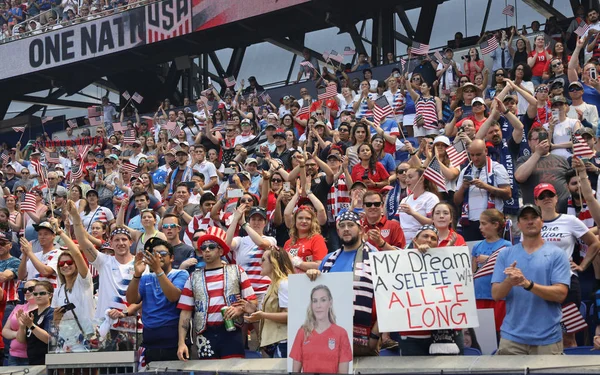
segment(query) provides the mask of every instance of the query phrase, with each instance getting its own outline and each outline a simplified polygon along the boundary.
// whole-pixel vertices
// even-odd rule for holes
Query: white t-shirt
[[[279,306],[281,308],[288,308],[288,300],[289,302],[288,293],[288,279],[280,280],[278,292]]]
[[[256,294],[260,294],[265,293],[270,283],[270,277],[260,275],[261,269],[261,259],[265,250],[259,248],[248,235],[244,237],[235,237],[233,242],[237,243],[236,247],[232,246],[231,250],[234,256],[236,263],[242,267],[246,272]],[[278,241],[273,237],[263,235],[262,238],[270,242],[272,246],[276,246]]]
[[[580,110],[583,114],[583,119],[589,121],[595,128],[599,120],[597,107],[595,105],[591,105],[584,102],[580,106],[571,105],[569,110],[567,113],[567,117],[578,120],[578,114],[576,109]]]
[[[197,171],[203,174],[205,183],[208,184],[210,181],[212,177],[218,177],[214,163],[204,160],[203,162],[194,164],[192,168]]]
[[[566,118],[565,121],[557,123],[554,128],[552,143],[555,144],[567,143],[572,141],[572,135],[574,132],[574,128],[578,120],[570,118]],[[563,157],[566,159],[572,156],[570,149],[558,148],[554,148],[551,150],[551,154]],[[547,130],[549,129],[549,124],[547,123],[542,126]]]
[[[514,95],[515,93],[518,99],[518,113],[526,113],[529,104],[525,98],[519,92],[515,91]],[[522,81],[521,86],[521,87],[527,91],[533,96],[534,94],[534,84],[530,81]]]
[[[62,251],[58,249],[54,249],[44,254],[42,251],[33,254],[44,264],[54,269],[54,275],[47,277],[41,276],[38,271],[34,266],[30,259],[27,260],[26,268],[27,272],[27,280],[36,279],[39,281],[49,281],[56,288],[60,283],[60,279],[58,279],[57,274],[58,270],[57,263]]]
[[[234,144],[236,144],[235,145],[244,143],[249,141],[255,138],[256,136],[253,134],[252,134],[245,136],[240,134],[236,136]]]
[[[426,191],[415,200],[413,193],[401,200],[401,204],[408,204],[416,212],[423,216],[427,216],[431,214],[434,206],[439,203],[439,199],[435,194]],[[401,225],[405,235],[406,241],[408,243],[412,240],[418,230],[422,225],[412,216],[399,210],[399,217]]]
[[[106,310],[113,309],[123,310],[127,307],[125,295],[128,286],[134,275],[134,259],[126,264],[120,264],[115,257],[98,252],[95,260],[91,264],[98,270],[99,278],[98,299],[95,317],[101,319],[105,317]]]
[[[92,210],[86,215],[84,211],[80,213],[83,225],[89,233],[91,229],[91,224],[96,221],[101,221],[107,223],[114,220],[114,215],[111,210],[107,208],[102,206],[98,206],[96,210]]]
[[[480,189],[473,185],[469,186],[468,201],[468,206],[469,210],[468,215],[469,220],[474,221],[478,221],[482,212],[488,209],[488,191],[484,189]],[[494,177],[494,187],[498,187],[502,185],[510,185],[510,180],[508,174],[505,168],[502,164],[492,161],[492,173]],[[475,179],[476,178],[490,184],[490,181],[486,166],[480,170],[474,166],[472,166],[470,175]],[[494,200],[495,208],[502,212],[504,203],[502,199],[495,197]],[[456,185],[457,191],[462,185],[465,172],[468,169],[463,169],[460,174]]]
[[[574,247],[578,239],[585,235],[589,230],[583,222],[574,216],[570,215],[562,214],[555,219],[550,221],[545,221],[541,231],[541,235],[544,240],[564,250],[568,257],[571,259],[574,251]],[[576,275],[576,272],[571,271],[572,275]]]
[[[140,153],[136,155],[131,155],[129,158],[129,162],[136,165],[137,166],[141,158],[145,158],[147,156],[142,153]]]
[[[95,307],[93,296],[93,282],[91,273],[89,271],[85,279],[78,274],[71,291],[68,295],[68,302],[65,293],[65,289],[64,285],[54,290],[54,294],[51,306],[54,308],[62,307],[70,302],[75,305],[75,312],[79,321],[83,329],[86,333],[94,333],[93,323]],[[69,320],[75,320],[72,311],[68,311],[64,315],[61,322]],[[71,321],[68,325],[73,325]]]

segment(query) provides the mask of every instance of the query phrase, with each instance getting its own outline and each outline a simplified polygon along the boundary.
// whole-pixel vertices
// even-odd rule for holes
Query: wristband
[[[505,115],[510,111],[507,109],[502,113]]]
[[[141,276],[135,276],[134,274],[133,278],[136,279],[141,279]]]
[[[246,222],[245,222],[241,224],[240,227],[242,229],[247,225],[249,224]]]
[[[156,275],[157,278],[162,276],[166,274],[165,273],[163,270],[162,272]]]
[[[528,280],[530,281],[530,285],[528,287],[524,287],[525,290],[527,291],[531,291],[535,284],[532,280]]]
[[[370,338],[372,339],[379,340],[380,338],[381,337],[377,335],[372,332],[369,335]]]

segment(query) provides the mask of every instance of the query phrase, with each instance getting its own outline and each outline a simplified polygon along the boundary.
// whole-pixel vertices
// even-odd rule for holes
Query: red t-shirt
[[[541,77],[543,74],[545,66],[547,62],[546,55],[544,54],[538,54],[537,60],[536,60],[534,65],[532,68],[532,75]],[[529,57],[533,57],[537,51],[533,50],[529,53]],[[548,55],[551,55],[551,51],[549,49],[548,51]]]
[[[351,362],[353,359],[348,333],[341,327],[334,324],[320,334],[313,330],[309,337],[305,338],[304,330],[301,326],[297,333],[289,356],[293,359],[302,363],[302,372],[307,373],[339,373],[339,363]]]
[[[294,126],[298,134],[297,135],[298,139],[302,134],[304,134],[306,128],[298,123],[299,122],[294,121]],[[310,115],[308,114],[303,114],[299,116],[297,116],[297,117],[302,120],[308,120]]]
[[[487,118],[484,117],[481,121],[475,120],[477,119],[473,116],[469,116],[460,120],[456,123],[456,127],[458,128],[462,125],[465,120],[471,120],[474,124],[477,132],[483,124]]]
[[[376,162],[375,167],[375,173],[371,170],[368,171],[368,177],[374,182],[380,182],[389,179],[389,174],[385,168],[380,162]],[[362,178],[366,169],[359,163],[354,166],[352,170],[352,181],[362,181]],[[375,191],[379,191],[379,188],[369,188],[369,190]]]
[[[448,246],[448,244],[454,233],[458,237],[453,245],[454,246],[461,246],[466,245],[466,243],[463,237],[452,229],[451,228],[449,234],[447,238],[442,240],[439,242],[438,247],[443,247]]]
[[[292,256],[297,256],[305,262],[320,262],[325,257],[328,252],[327,246],[324,237],[318,233],[309,238],[300,238],[292,245],[292,239],[287,240],[284,246],[284,250]],[[297,273],[303,273],[303,271],[296,268]]]
[[[339,111],[339,107],[337,103],[334,99],[327,99],[323,105],[323,100],[318,100],[311,104],[310,109],[310,113],[312,113],[319,109],[323,107],[327,107],[328,108],[332,111]],[[335,119],[331,114],[329,120],[331,124],[333,124]]]
[[[366,222],[363,226],[365,235],[370,229],[379,228],[381,232],[381,237],[389,244],[396,247],[403,248],[406,246],[406,242],[404,233],[398,221],[392,220],[388,220],[384,215],[377,224],[371,225]],[[376,244],[369,240],[367,241],[376,247],[380,244]]]

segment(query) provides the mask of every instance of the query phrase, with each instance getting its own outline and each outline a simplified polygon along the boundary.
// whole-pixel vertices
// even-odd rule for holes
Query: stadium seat
[[[245,358],[248,359],[255,359],[262,358],[262,356],[260,352],[251,350],[245,350]]]
[[[600,350],[591,350],[594,348],[591,346],[582,346],[578,347],[570,348],[565,348],[564,350],[564,354],[567,355],[596,355],[600,354]]]
[[[464,350],[464,355],[467,356],[481,356],[482,354],[482,353],[479,349],[467,347],[465,347]]]

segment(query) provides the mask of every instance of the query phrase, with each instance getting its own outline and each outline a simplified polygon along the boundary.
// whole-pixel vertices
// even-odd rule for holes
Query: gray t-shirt
[[[175,269],[179,269],[181,263],[185,260],[193,256],[195,250],[190,246],[182,242],[174,247],[174,260],[171,266]]]
[[[533,193],[534,189],[538,184],[543,182],[552,184],[557,191],[558,199],[558,204],[557,211],[560,213],[566,213],[569,194],[567,187],[567,182],[565,176],[567,172],[570,168],[566,159],[560,156],[550,154],[541,158],[538,162],[530,176],[525,182],[520,184],[521,192],[524,204],[534,204],[534,200]],[[517,161],[517,169],[531,157],[530,155],[520,157]]]

